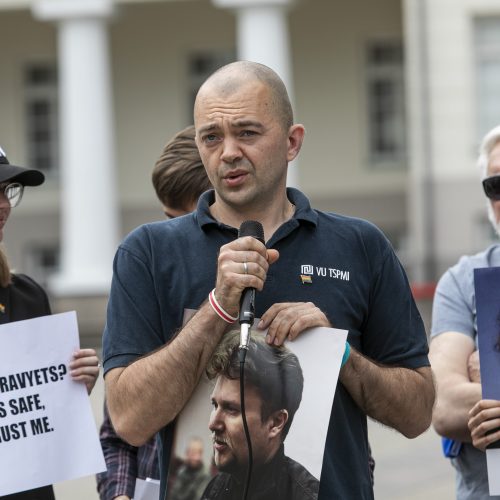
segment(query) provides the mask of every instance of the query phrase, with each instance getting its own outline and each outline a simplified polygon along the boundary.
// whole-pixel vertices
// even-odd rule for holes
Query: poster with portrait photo
[[[303,333],[293,342],[285,341],[285,346],[298,360],[303,378],[303,388],[299,406],[294,415],[292,424],[284,441],[284,455],[304,467],[314,478],[319,480],[329,420],[348,331],[322,327],[311,329]],[[217,398],[219,393],[215,391],[217,376],[213,381],[203,376],[193,395],[178,417],[169,471],[167,500],[172,498],[173,486],[177,480],[178,465],[185,457],[190,443],[194,439],[202,442],[202,454],[203,468],[208,474],[207,482],[219,472],[214,459],[217,444],[214,445],[213,434],[209,427],[212,412],[219,402]],[[253,329],[251,333],[251,339],[265,336],[265,332]],[[254,459],[259,456],[259,449],[253,449]],[[239,419],[242,433],[244,434],[241,413]],[[246,390],[246,402],[250,396],[251,389]],[[252,436],[253,448],[257,447]],[[250,384],[245,376],[246,387]],[[314,421],[314,430],[310,427]],[[240,380],[235,380],[237,386]]]

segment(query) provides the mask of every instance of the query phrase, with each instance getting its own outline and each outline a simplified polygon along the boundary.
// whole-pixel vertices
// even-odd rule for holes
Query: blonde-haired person
[[[5,252],[0,250],[0,312],[0,324],[4,324],[51,314],[50,304],[47,295],[40,285],[28,276],[11,272]],[[3,241],[3,231],[12,209],[19,204],[22,198],[25,186],[40,186],[44,181],[44,174],[36,169],[28,169],[10,164],[4,151],[0,147],[0,241]],[[73,380],[85,383],[89,394],[94,386],[99,372],[99,362],[94,349],[79,349],[73,354],[73,358],[69,364],[70,372]],[[0,497],[3,500],[55,500],[52,485]]]

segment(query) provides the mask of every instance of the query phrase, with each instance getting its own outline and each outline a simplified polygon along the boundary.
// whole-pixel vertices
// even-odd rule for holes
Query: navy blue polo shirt
[[[424,326],[411,294],[405,273],[388,241],[378,228],[366,221],[312,209],[307,198],[299,190],[288,188],[288,198],[296,207],[294,216],[280,227],[265,245],[279,251],[280,259],[270,267],[263,291],[256,294],[256,316],[260,317],[273,304],[279,302],[312,302],[324,312],[334,327],[348,330],[348,341],[360,352],[379,363],[414,368],[430,365],[427,358],[428,347]],[[164,345],[182,325],[184,310],[199,308],[215,285],[217,258],[220,247],[236,238],[238,230],[220,223],[212,218],[208,208],[214,200],[214,191],[208,191],[200,198],[196,212],[185,216],[142,226],[128,235],[117,251],[103,343],[104,370],[125,366],[139,357]],[[338,384],[333,405],[323,462],[319,499],[372,499],[373,495],[368,465],[368,447],[366,418],[342,385]],[[160,434],[163,446],[163,471],[167,470],[173,430],[168,425]],[[166,478],[162,476],[162,492]]]

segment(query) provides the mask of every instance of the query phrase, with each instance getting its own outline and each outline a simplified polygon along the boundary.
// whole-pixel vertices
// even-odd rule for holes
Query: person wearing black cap
[[[48,298],[45,292],[36,282],[26,275],[11,273],[7,258],[4,252],[0,248],[0,324],[4,324],[51,314]],[[8,219],[12,208],[16,207],[21,201],[25,186],[37,186],[42,184],[45,179],[43,173],[37,170],[24,168],[10,164],[4,151],[0,148],[0,243],[3,239],[3,230]],[[69,365],[71,375],[73,380],[85,383],[89,394],[94,386],[99,372],[99,362],[95,349],[79,349],[73,354],[73,358]],[[0,497],[3,500],[55,500],[52,485]]]

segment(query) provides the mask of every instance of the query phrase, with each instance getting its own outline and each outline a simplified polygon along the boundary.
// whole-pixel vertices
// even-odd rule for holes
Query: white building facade
[[[306,126],[306,139],[300,158],[290,169],[289,183],[300,187],[318,208],[366,218],[379,225],[393,242],[412,280],[433,282],[459,255],[484,248],[491,236],[485,213],[485,204],[474,165],[479,137],[500,119],[500,4],[494,0],[381,0],[377,2],[326,0],[0,0],[0,142],[12,163],[45,169],[48,181],[40,188],[27,190],[23,204],[14,211],[4,240],[14,267],[47,282],[58,308],[72,307],[77,299],[83,330],[100,330],[103,317],[93,313],[105,300],[111,274],[112,256],[119,240],[136,225],[162,217],[150,180],[151,170],[166,140],[192,121],[192,103],[198,86],[211,71],[235,59],[252,59],[273,67],[288,84],[298,121]]]

